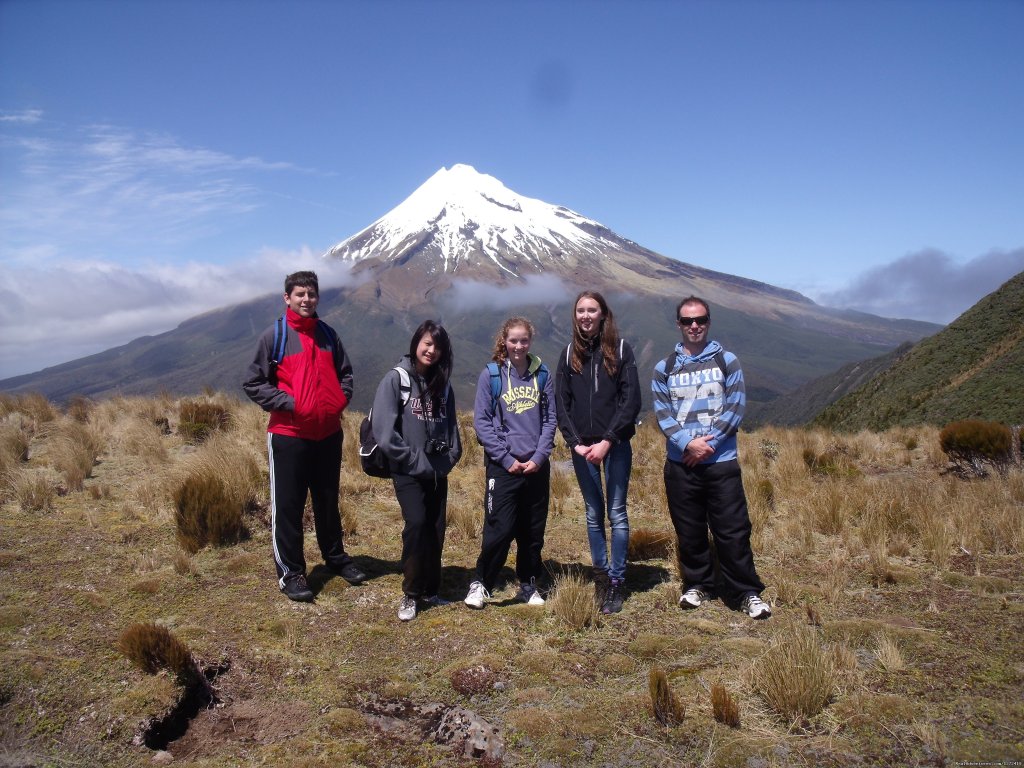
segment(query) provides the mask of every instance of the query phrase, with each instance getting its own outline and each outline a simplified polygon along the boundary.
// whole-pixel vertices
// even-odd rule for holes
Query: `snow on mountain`
[[[620,247],[623,241],[600,224],[569,209],[517,194],[503,185],[498,179],[478,172],[469,165],[458,164],[440,169],[398,206],[359,233],[334,246],[326,255],[354,262],[373,257],[398,262],[424,249],[441,262],[443,272],[453,273],[462,266],[488,260],[508,275],[517,275],[524,261],[536,271],[543,270],[543,261],[572,252],[577,256],[602,256],[613,242]]]

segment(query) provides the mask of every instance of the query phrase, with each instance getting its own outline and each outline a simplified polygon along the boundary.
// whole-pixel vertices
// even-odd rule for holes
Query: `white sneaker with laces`
[[[708,594],[698,588],[690,588],[683,593],[679,600],[679,604],[682,609],[687,610],[699,608],[704,602],[708,600]]]
[[[401,621],[409,621],[415,618],[417,613],[417,606],[416,599],[408,596],[403,596],[403,597],[399,604],[398,617]]]
[[[484,609],[485,601],[491,597],[488,591],[480,581],[473,581],[470,586],[469,590],[464,602],[467,606],[476,609]]]
[[[741,602],[741,608],[751,619],[766,619],[770,617],[772,613],[769,604],[764,601],[756,594],[750,594]]]

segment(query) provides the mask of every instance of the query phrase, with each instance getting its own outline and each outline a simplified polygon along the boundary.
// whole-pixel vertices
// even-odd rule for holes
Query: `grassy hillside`
[[[814,424],[833,429],[851,431],[866,428],[878,430],[900,425],[925,424],[943,424],[956,419],[979,418],[1013,424],[1024,424],[1024,404],[1021,375],[1024,370],[1024,273],[1020,273],[966,312],[944,330],[920,342],[888,370],[830,406],[815,419]]]
[[[892,366],[912,348],[912,344],[906,343],[881,356],[845,365],[834,372],[815,379],[800,386],[795,390],[765,403],[751,403],[745,415],[744,425],[749,428],[771,424],[778,426],[798,426],[810,422],[829,405],[870,381]]]
[[[187,445],[178,433],[178,403],[168,396],[76,402],[63,414],[38,397],[0,399],[0,765],[136,766],[166,763],[200,766],[617,766],[917,766],[1023,760],[1020,637],[1024,623],[1024,477],[1019,470],[967,483],[949,476],[931,426],[837,437],[824,431],[771,429],[741,434],[741,456],[752,515],[754,555],[776,615],[757,623],[717,602],[683,613],[661,478],[662,438],[646,423],[635,438],[629,513],[633,532],[624,611],[608,618],[593,615],[583,506],[561,444],[557,445],[544,559],[555,588],[544,607],[516,604],[508,581],[483,612],[462,605],[479,549],[483,474],[480,452],[462,415],[466,456],[451,477],[442,592],[453,604],[427,610],[407,625],[397,620],[401,518],[390,484],[358,473],[352,436],[359,414],[348,413],[342,503],[347,547],[371,580],[353,588],[320,568],[314,536],[307,531],[306,552],[316,603],[291,603],[277,591],[270,551],[264,413],[217,394],[206,399],[231,411],[229,426],[200,445]],[[217,476],[243,513],[247,533],[236,543],[185,553],[175,537],[173,494],[186,477]],[[213,685],[215,706],[187,700],[180,676],[135,667],[118,647],[122,632],[139,622],[157,622],[187,646]],[[505,754],[500,760],[466,759],[464,740],[445,738],[436,718],[458,707],[496,729]],[[653,668],[662,669],[684,717],[665,726],[655,718],[648,679]],[[721,690],[738,706],[738,725],[728,725]]]

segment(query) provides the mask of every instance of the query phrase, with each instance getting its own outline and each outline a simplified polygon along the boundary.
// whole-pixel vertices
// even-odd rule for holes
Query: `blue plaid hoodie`
[[[724,350],[718,342],[712,340],[697,356],[689,356],[681,342],[676,345],[674,362],[666,372],[664,359],[655,366],[652,387],[655,413],[660,429],[666,435],[668,460],[682,462],[684,451],[691,439],[710,434],[714,454],[702,463],[707,464],[737,459],[737,432],[745,410],[746,401],[744,380],[738,357]],[[715,358],[718,352],[723,352],[726,370],[724,375]]]

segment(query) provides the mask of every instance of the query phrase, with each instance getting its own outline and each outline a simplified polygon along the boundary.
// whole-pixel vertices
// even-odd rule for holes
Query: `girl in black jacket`
[[[558,425],[572,453],[573,465],[586,507],[587,530],[597,588],[601,589],[607,578],[607,587],[602,604],[602,613],[620,612],[624,596],[624,582],[629,535],[626,501],[632,461],[631,440],[641,405],[639,383],[633,349],[619,337],[612,313],[603,296],[595,291],[583,291],[575,299],[573,313],[573,340],[559,360],[556,382],[556,404]],[[604,522],[606,515],[611,529],[611,558],[609,562]],[[602,466],[604,470],[604,489],[601,478]]]

